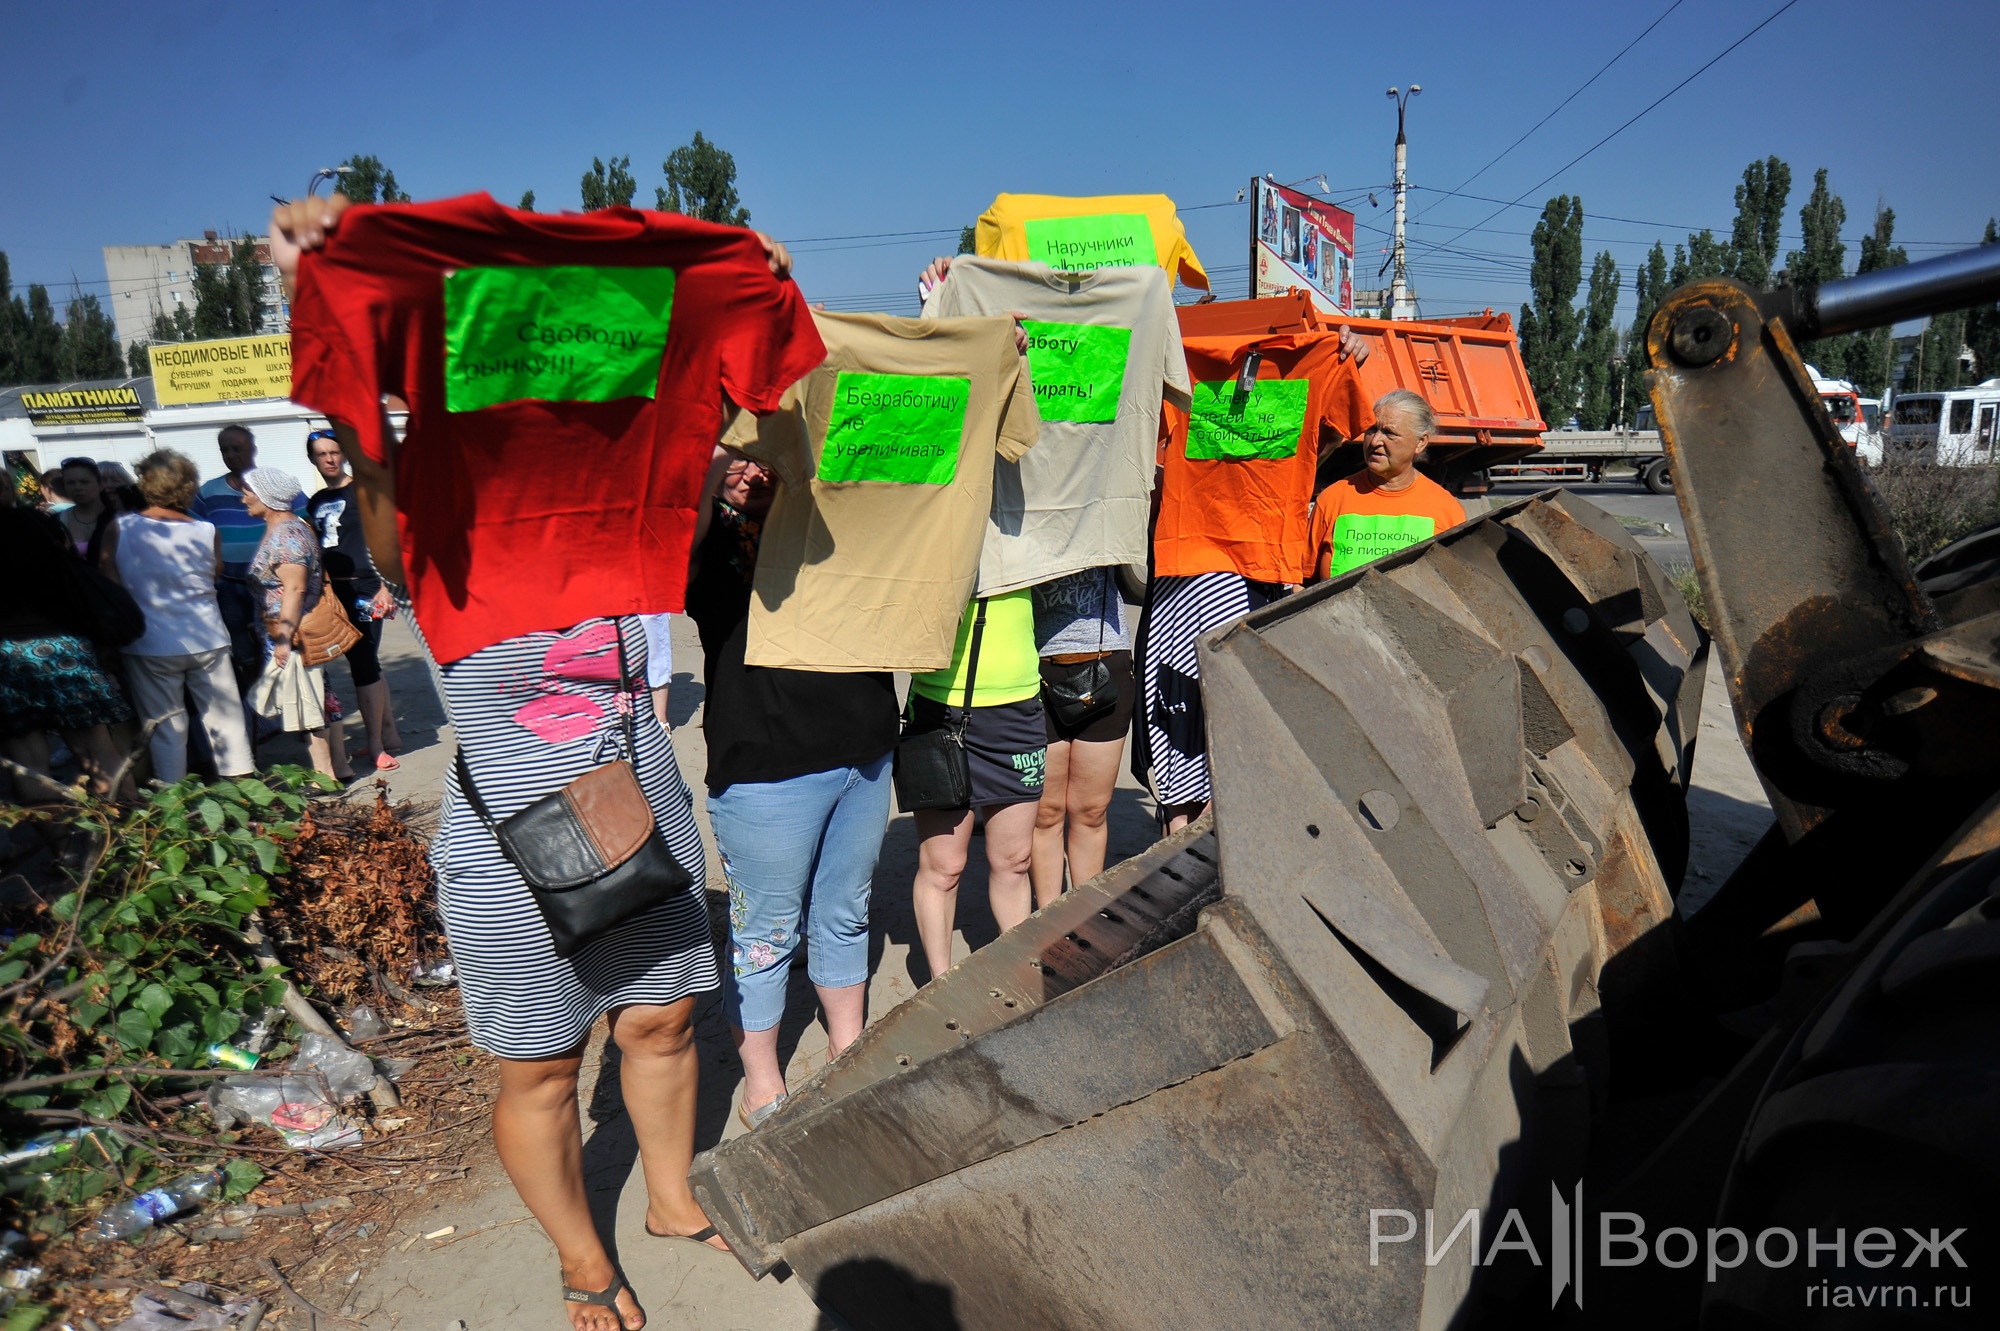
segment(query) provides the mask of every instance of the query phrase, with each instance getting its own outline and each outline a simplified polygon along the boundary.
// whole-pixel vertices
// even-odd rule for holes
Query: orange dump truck
[[[1339,317],[1320,311],[1302,291],[1282,297],[1183,306],[1178,309],[1183,337],[1348,328],[1371,344],[1371,352],[1359,371],[1370,400],[1400,387],[1418,393],[1430,403],[1438,418],[1425,469],[1441,480],[1461,482],[1457,488],[1483,490],[1483,469],[1540,451],[1545,427],[1529,384],[1510,316],[1494,313],[1421,322]],[[1348,474],[1361,466],[1357,446],[1349,444],[1337,450],[1323,471],[1332,476]]]

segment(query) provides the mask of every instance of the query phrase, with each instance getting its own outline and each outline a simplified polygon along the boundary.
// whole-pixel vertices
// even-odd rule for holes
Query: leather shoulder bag
[[[1121,697],[1103,646],[1107,604],[1117,592],[1108,575],[1100,585],[1102,599],[1098,608],[1101,629],[1096,655],[1064,663],[1064,673],[1054,678],[1045,678],[1042,687],[1044,705],[1060,725],[1069,730],[1078,730],[1115,710]]]
[[[302,618],[296,634],[296,642],[307,667],[322,666],[343,655],[359,642],[362,635],[349,618],[339,596],[335,594],[331,581],[326,579],[323,584],[321,597]]]
[[[968,670],[964,693],[964,713],[954,727],[948,717],[942,726],[913,733],[908,717],[894,754],[892,778],[898,806],[905,811],[969,808],[971,795],[969,757],[964,746],[987,610],[986,599],[978,600],[968,651]]]
[[[620,688],[629,704],[623,727],[629,756],[589,771],[503,820],[494,820],[474,785],[461,747],[456,758],[457,780],[470,806],[494,836],[503,854],[520,872],[549,929],[557,957],[569,957],[619,925],[657,907],[693,884],[692,876],[672,855],[659,831],[655,815],[636,774],[635,711],[620,622],[617,626]]]

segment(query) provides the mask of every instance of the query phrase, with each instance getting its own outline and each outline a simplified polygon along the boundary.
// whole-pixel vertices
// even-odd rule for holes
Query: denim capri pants
[[[725,1012],[731,1024],[747,1032],[776,1027],[783,1016],[790,963],[804,930],[810,980],[821,988],[845,988],[868,979],[870,889],[891,808],[891,754],[864,766],[838,768],[771,782],[736,783],[709,794],[708,808],[730,901],[731,981],[724,992]]]

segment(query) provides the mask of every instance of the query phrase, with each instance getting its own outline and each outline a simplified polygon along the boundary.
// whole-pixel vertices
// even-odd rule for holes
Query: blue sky
[[[1388,228],[1394,115],[1385,87],[1421,83],[1409,123],[1413,273],[1426,313],[1517,307],[1526,297],[1527,235],[1549,194],[1581,193],[1588,214],[1585,258],[1609,248],[1626,277],[1649,244],[1706,225],[1726,234],[1743,165],[1774,152],[1794,168],[1789,232],[1817,167],[1828,167],[1856,239],[1885,199],[1914,258],[1973,242],[2000,205],[2000,7],[1989,0],[1803,0],[1618,138],[1538,189],[1532,187],[1755,26],[1785,0],[1684,0],[1618,64],[1463,192],[1505,201],[1531,190],[1518,209],[1446,195],[1560,102],[1673,2],[1519,5],[1436,0],[1424,6],[906,5],[461,4],[440,0],[289,6],[183,3],[9,6],[0,232],[16,280],[104,292],[102,244],[159,242],[209,229],[262,229],[270,195],[299,193],[312,170],[358,152],[380,155],[419,199],[487,189],[508,204],[532,187],[543,210],[577,206],[578,178],[593,155],[628,154],[648,203],[665,155],[699,129],[735,155],[752,224],[793,242],[806,294],[841,308],[907,308],[916,270],[999,192],[1166,192],[1177,200],[1223,297],[1242,295],[1249,212],[1230,201],[1253,174],[1328,182],[1342,199],[1372,188],[1382,207],[1358,206],[1363,227]],[[1356,275],[1368,285],[1387,238],[1364,228]]]

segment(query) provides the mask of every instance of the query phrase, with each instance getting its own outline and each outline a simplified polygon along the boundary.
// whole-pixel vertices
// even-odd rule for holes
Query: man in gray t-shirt
[[[1162,399],[1171,392],[1183,406],[1191,389],[1167,272],[1157,267],[1111,267],[1083,273],[1061,273],[1041,264],[961,256],[946,264],[944,279],[924,296],[924,316],[1020,315],[1042,427],[1039,445],[1018,461],[997,463],[992,508],[981,554],[977,594],[992,595],[1089,569],[1148,563],[1148,521]]]

